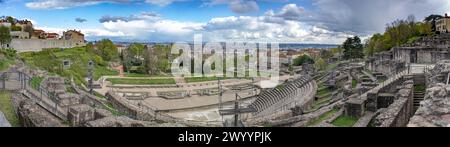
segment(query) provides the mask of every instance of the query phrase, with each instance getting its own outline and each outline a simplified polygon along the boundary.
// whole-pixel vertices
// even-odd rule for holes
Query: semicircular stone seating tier
[[[283,88],[276,88],[262,92],[254,102],[248,106],[256,111],[252,114],[255,116],[263,116],[270,115],[275,113],[281,109],[290,109],[285,107],[294,106],[300,104],[305,101],[309,98],[313,98],[315,94],[317,86],[313,79],[309,76],[303,76],[291,82],[285,84]]]

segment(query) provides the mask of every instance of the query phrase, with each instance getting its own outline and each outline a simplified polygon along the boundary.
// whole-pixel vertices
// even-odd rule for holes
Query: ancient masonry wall
[[[175,118],[156,112],[155,111],[155,110],[138,103],[137,105],[129,103],[131,102],[126,102],[125,98],[119,96],[112,93],[113,92],[107,92],[106,96],[113,106],[120,112],[125,114],[130,117],[138,120],[147,121],[155,121],[174,122],[178,122],[179,120]]]
[[[413,80],[409,80],[404,82],[403,87],[399,90],[397,96],[396,94],[396,99],[393,104],[392,104],[387,108],[383,110],[382,111],[374,120],[373,122],[373,126],[380,127],[404,127],[408,124],[409,120],[413,114],[413,90],[414,84]]]
[[[111,92],[105,93],[108,100],[118,111],[134,118],[136,118],[137,114],[137,110],[135,109],[130,108],[124,101],[120,100],[117,95],[113,94]]]
[[[10,47],[13,48],[19,52],[36,51],[41,51],[42,49],[55,48],[69,48],[83,46],[86,44],[71,40],[56,40],[36,39],[12,39],[11,44],[10,42]]]

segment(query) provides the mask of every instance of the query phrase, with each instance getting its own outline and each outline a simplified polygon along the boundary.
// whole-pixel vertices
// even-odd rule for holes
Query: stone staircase
[[[420,102],[424,100],[425,92],[423,91],[414,91],[414,99],[413,99],[414,113],[420,106]]]

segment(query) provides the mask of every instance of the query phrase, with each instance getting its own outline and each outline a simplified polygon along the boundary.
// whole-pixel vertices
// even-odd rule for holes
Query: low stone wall
[[[11,44],[10,42],[10,47],[13,48],[19,52],[36,51],[41,51],[42,49],[53,48],[70,48],[74,47],[83,46],[86,44],[71,40],[56,40],[36,39],[12,39]]]
[[[117,95],[113,94],[110,92],[106,93],[106,95],[109,102],[120,112],[125,114],[130,117],[135,118],[137,117],[137,110],[129,107],[128,104],[120,99]]]
[[[63,127],[68,125],[63,124],[61,120],[42,108],[31,100],[24,97],[24,96],[17,94],[13,94],[12,97],[14,105],[17,105],[17,109],[18,117],[20,122],[23,127]]]
[[[113,92],[107,92],[106,96],[113,106],[120,112],[125,114],[130,117],[138,120],[147,121],[158,121],[171,122],[175,122],[179,121],[176,118],[156,112],[156,110],[144,105],[137,103],[136,105],[129,102],[126,102],[125,98],[119,96],[112,93]]]
[[[404,82],[404,86],[399,90],[397,96],[396,94],[396,99],[393,104],[392,104],[387,108],[383,110],[384,109],[381,109],[381,113],[377,116],[375,118],[373,122],[373,126],[378,127],[404,127],[408,124],[409,120],[413,114],[413,90],[414,84],[413,80],[409,80]]]
[[[72,78],[71,85],[72,87],[76,92],[77,93],[82,96],[82,98],[81,100],[83,104],[87,104],[93,107],[100,107],[107,103],[107,101],[106,100],[98,99],[99,98],[95,96],[87,92],[86,92],[78,87],[73,81],[73,79]]]

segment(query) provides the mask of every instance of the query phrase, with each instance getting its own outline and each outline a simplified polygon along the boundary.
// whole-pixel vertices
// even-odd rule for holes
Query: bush
[[[95,63],[95,64],[103,66],[106,66],[108,64],[102,59],[103,58],[97,55],[95,55],[94,54],[93,59]]]
[[[11,26],[11,31],[22,31],[22,27],[18,26],[13,26],[15,25]]]
[[[300,66],[304,64],[314,64],[314,61],[310,56],[306,55],[302,55],[304,56],[300,56],[295,59],[294,60],[293,64],[295,65],[293,66]]]
[[[1,50],[1,54],[2,52],[6,57],[11,58],[15,58],[17,53],[18,52],[14,49],[5,49]]]

